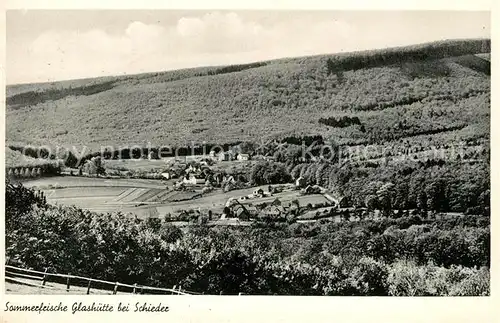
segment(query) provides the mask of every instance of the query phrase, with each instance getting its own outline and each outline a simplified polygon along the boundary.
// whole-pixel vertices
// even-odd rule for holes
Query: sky
[[[344,52],[414,44],[437,40],[464,38],[490,38],[490,12],[472,11],[184,11],[162,10],[147,11],[131,10],[72,10],[8,10],[6,15],[7,35],[6,84],[44,82],[111,75],[120,75],[162,71],[190,67],[244,63],[277,58]]]

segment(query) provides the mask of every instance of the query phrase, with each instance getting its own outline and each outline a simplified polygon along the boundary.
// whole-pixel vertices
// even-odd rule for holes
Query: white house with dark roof
[[[238,154],[237,159],[239,161],[246,161],[250,160],[250,156],[249,154],[245,154],[241,153],[242,154]]]
[[[201,177],[194,174],[190,174],[189,176],[185,176],[183,180],[183,183],[188,184],[197,185],[201,185],[205,184],[206,180],[204,177]]]

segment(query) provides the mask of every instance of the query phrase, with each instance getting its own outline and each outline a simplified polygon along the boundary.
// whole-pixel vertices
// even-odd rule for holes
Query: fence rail
[[[202,295],[198,293],[182,290],[180,285],[179,287],[175,286],[171,289],[134,284],[134,285],[117,282],[113,282],[91,278],[68,274],[59,274],[21,268],[9,265],[5,265],[6,271],[5,269],[6,278],[8,276],[16,278],[24,278],[41,281],[40,287],[44,287],[49,280],[49,277],[55,277],[63,279],[66,279],[66,290],[70,289],[72,281],[73,279],[73,286],[81,286],[81,284],[76,284],[74,280],[85,281],[87,284],[87,290],[86,294],[90,294],[91,287],[92,283],[96,283],[100,284],[113,286],[113,294],[117,294],[119,287],[132,289],[132,294],[144,294],[149,291],[165,292],[174,295]],[[11,279],[15,282],[21,282],[17,279]],[[97,290],[104,290],[100,288],[93,288]]]

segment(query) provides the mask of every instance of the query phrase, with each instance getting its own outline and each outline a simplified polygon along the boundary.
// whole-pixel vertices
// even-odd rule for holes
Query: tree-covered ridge
[[[263,137],[284,137],[292,135],[322,135],[326,138],[333,137],[345,142],[364,142],[376,139],[385,140],[429,133],[456,132],[463,127],[489,128],[489,108],[490,78],[483,67],[470,60],[470,56],[488,62],[465,51],[482,51],[483,41],[473,41],[460,52],[440,52],[462,56],[442,58],[432,55],[416,60],[410,56],[403,62],[360,65],[354,69],[348,69],[353,63],[331,73],[327,63],[333,56],[338,66],[356,59],[362,62],[382,56],[405,52],[405,48],[382,51],[289,59],[223,68],[190,69],[177,71],[112,78],[113,88],[91,95],[67,96],[16,109],[7,108],[7,140],[28,143],[78,144],[91,145],[144,143],[150,141],[156,144],[184,144],[189,140],[214,142],[255,141]],[[323,125],[317,121],[323,118],[338,118],[343,116],[360,119],[362,126],[340,129]],[[409,119],[403,129],[395,128],[394,122],[380,122],[387,114],[391,119]],[[428,122],[425,118],[440,118],[436,124]],[[467,109],[467,120],[458,112]],[[433,113],[420,112],[422,106]]]

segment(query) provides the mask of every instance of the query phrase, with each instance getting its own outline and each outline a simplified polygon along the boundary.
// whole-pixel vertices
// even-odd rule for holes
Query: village
[[[49,177],[29,178],[24,184],[39,190],[53,204],[82,207],[91,211],[105,213],[116,210],[141,219],[156,218],[181,226],[197,224],[216,225],[249,225],[254,222],[307,222],[322,219],[341,220],[346,218],[346,214],[358,214],[363,210],[353,210],[348,208],[345,202],[318,185],[309,185],[302,176],[284,183],[259,185],[250,180],[249,173],[257,163],[273,162],[273,157],[249,153],[237,153],[230,150],[218,153],[212,151],[205,155],[185,156],[173,158],[154,159],[149,156],[140,160],[102,160],[103,171],[96,174],[91,173],[84,167],[85,171],[64,168],[60,175]],[[146,166],[156,168],[143,171]]]
[[[164,179],[173,183],[173,190],[193,193],[191,208],[165,214],[165,219],[179,225],[190,223],[222,225],[248,225],[253,221],[276,221],[301,222],[313,221],[325,218],[336,218],[341,220],[345,218],[345,214],[353,211],[345,206],[343,201],[335,197],[324,188],[317,185],[307,185],[305,180],[301,176],[291,183],[260,186],[253,186],[244,179],[242,175],[237,172],[226,172],[230,165],[244,165],[256,160],[268,160],[272,158],[261,156],[252,156],[248,154],[235,154],[230,151],[217,154],[212,151],[208,156],[198,156],[184,159],[184,162],[172,162],[170,168],[162,173]],[[196,207],[200,198],[216,197],[231,191],[242,195],[229,194],[224,204],[213,207]]]

